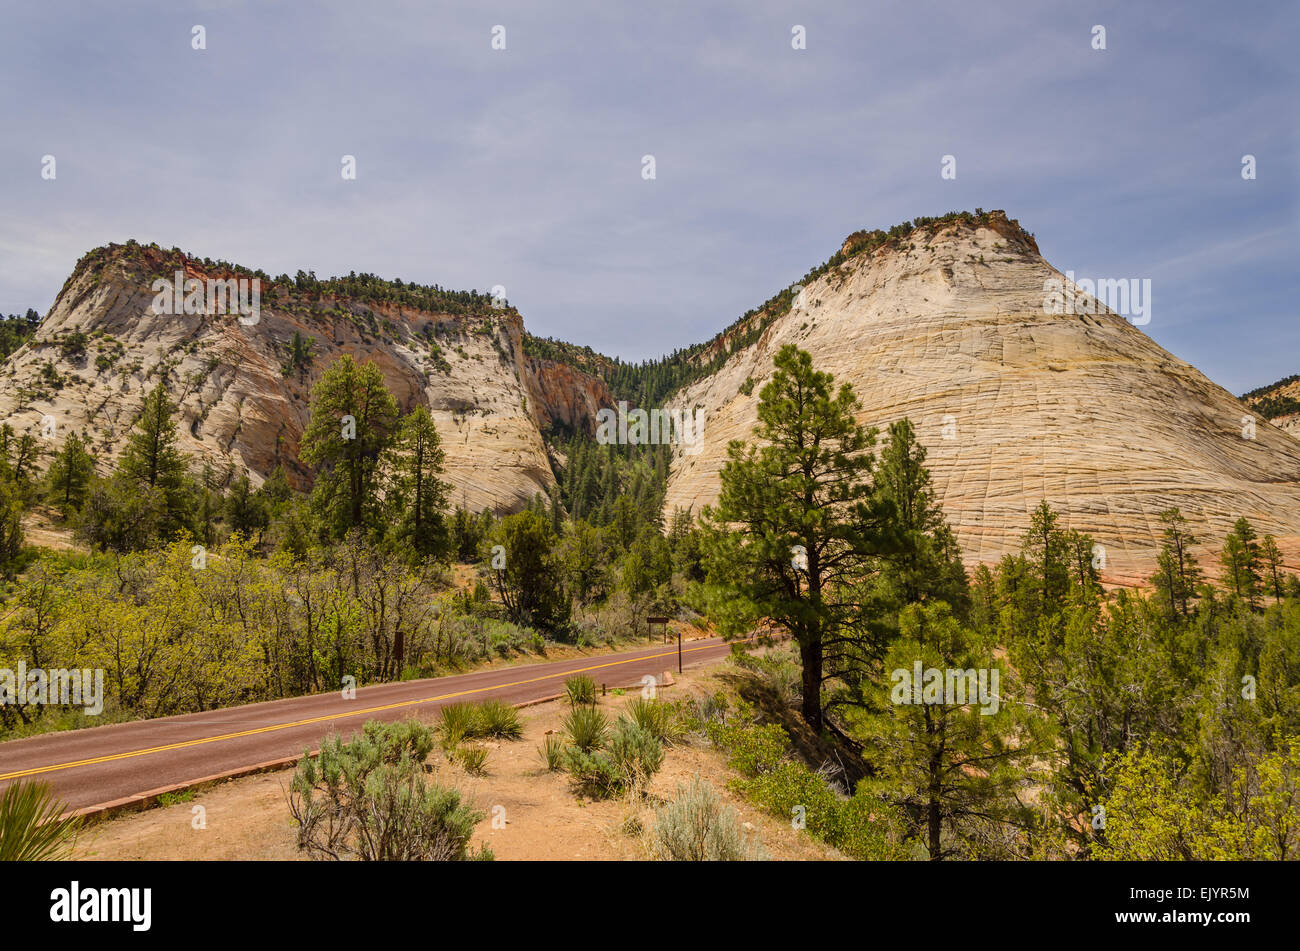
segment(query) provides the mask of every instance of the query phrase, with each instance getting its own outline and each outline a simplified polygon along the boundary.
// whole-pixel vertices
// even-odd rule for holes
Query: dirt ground
[[[58,510],[51,506],[36,506],[23,517],[24,541],[27,545],[56,550],[71,550],[80,548],[70,527],[59,518]]]
[[[653,781],[646,801],[635,805],[626,800],[584,801],[571,792],[566,774],[547,772],[539,752],[548,731],[560,732],[567,704],[556,701],[522,708],[523,739],[491,743],[486,776],[473,777],[435,751],[436,781],[461,789],[487,816],[476,830],[472,845],[487,841],[498,860],[634,860],[650,858],[644,831],[653,824],[654,806],[674,797],[677,784],[697,774],[710,781],[748,830],[757,835],[773,860],[843,859],[841,854],[777,818],[763,813],[725,789],[732,776],[723,755],[698,738],[667,748],[663,766]],[[246,860],[299,860],[294,828],[285,799],[291,769],[226,782],[194,794],[190,800],[123,815],[88,826],[80,836],[74,856],[79,859]],[[677,676],[677,684],[660,689],[664,699],[716,690],[721,663]],[[600,705],[613,719],[635,692],[601,698]],[[493,828],[493,815],[505,821],[504,828]]]

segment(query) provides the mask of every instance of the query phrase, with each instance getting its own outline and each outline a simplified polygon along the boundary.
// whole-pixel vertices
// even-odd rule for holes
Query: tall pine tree
[[[835,389],[832,375],[814,369],[810,354],[788,344],[776,355],[774,375],[761,392],[755,436],[763,445],[729,444],[717,510],[706,508],[702,520],[710,579],[722,588],[732,631],[747,631],[765,618],[790,633],[798,644],[802,667],[804,719],[817,731],[823,726],[822,687],[828,677],[824,663],[827,650],[837,650],[859,618],[853,589],[864,581],[880,548],[881,521],[870,483],[875,435],[854,420],[860,405],[848,383]]]
[[[312,389],[310,420],[301,442],[301,459],[319,469],[312,493],[312,503],[333,537],[342,537],[349,529],[378,526],[378,475],[381,457],[392,441],[398,418],[397,404],[385,387],[381,370],[371,361],[359,365],[346,353],[329,366]]]

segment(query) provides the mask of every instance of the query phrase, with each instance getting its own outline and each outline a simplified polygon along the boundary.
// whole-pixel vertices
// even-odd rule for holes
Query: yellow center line
[[[143,749],[112,754],[60,764],[55,764],[0,774],[0,782],[65,769],[97,764],[190,747],[213,742],[249,736],[338,719],[347,718],[458,697],[536,683],[547,680],[610,667],[677,655],[675,649],[663,653],[625,659],[514,682],[477,688],[420,699],[403,701],[359,710],[327,715],[267,726],[249,730],[196,739]],[[724,645],[709,645],[682,649],[684,654],[714,648]]]

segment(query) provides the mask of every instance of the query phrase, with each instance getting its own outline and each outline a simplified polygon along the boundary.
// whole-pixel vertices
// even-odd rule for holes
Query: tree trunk
[[[928,831],[930,856],[932,861],[942,861],[940,840],[941,826],[941,815],[938,801],[932,797],[928,804]]]
[[[823,727],[822,707],[820,697],[822,678],[823,651],[821,642],[819,638],[815,641],[800,641],[800,649],[803,691],[802,714],[805,720],[814,731],[820,733]]]
[[[941,824],[940,779],[942,768],[942,757],[937,751],[932,755],[929,766],[930,782],[927,810],[929,850],[931,861],[942,861],[941,848]]]

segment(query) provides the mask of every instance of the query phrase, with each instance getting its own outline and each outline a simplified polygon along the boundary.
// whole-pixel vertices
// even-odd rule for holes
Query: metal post
[[[677,638],[678,642],[678,656],[679,676],[682,672],[682,637],[681,632],[679,629]]]

